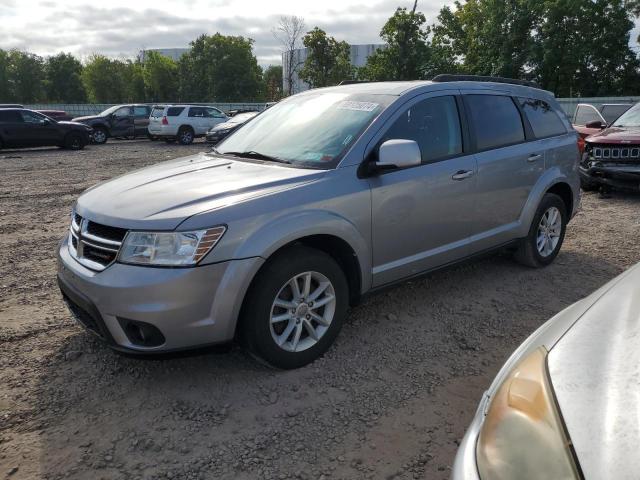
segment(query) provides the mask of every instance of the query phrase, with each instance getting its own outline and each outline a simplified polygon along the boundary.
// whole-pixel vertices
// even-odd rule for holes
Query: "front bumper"
[[[227,342],[234,337],[237,320],[244,296],[253,277],[263,263],[263,259],[257,258],[230,261],[188,268],[157,268],[114,263],[103,271],[97,272],[87,269],[70,256],[66,237],[58,247],[58,280],[63,296],[77,320],[115,349],[140,353],[149,353],[173,351]],[[160,345],[144,346],[124,330],[128,322],[151,325],[161,332],[163,341]]]
[[[579,168],[579,172],[581,177],[585,182],[606,185],[619,189],[635,191],[640,191],[640,165],[623,165],[615,164],[609,165],[603,164],[595,166],[585,166],[583,163]]]
[[[481,428],[485,417],[485,411],[489,398],[486,392],[485,392],[474,417],[460,445],[455,458],[451,474],[451,480],[480,480],[476,459],[476,447],[479,434]]]

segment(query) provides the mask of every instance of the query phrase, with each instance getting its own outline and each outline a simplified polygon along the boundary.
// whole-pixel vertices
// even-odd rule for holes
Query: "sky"
[[[381,27],[399,6],[412,7],[413,0],[135,0],[110,0],[103,2],[88,0],[0,0],[0,48],[8,49],[17,48],[45,56],[64,51],[84,58],[94,52],[114,57],[134,57],[143,48],[184,47],[202,33],[211,34],[217,32],[229,35],[242,35],[255,39],[254,50],[260,65],[281,64],[281,48],[271,32],[282,15],[303,16],[308,28],[318,26],[340,40],[345,40],[351,44],[380,42],[379,34]],[[432,23],[441,7],[454,2],[443,0],[419,0],[419,8],[427,17],[428,23]],[[635,40],[640,32],[637,27],[631,37]]]

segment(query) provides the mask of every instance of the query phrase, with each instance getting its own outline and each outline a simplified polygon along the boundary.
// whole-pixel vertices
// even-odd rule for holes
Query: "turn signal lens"
[[[490,402],[477,444],[477,461],[480,477],[484,480],[576,480],[580,478],[571,449],[571,444],[557,409],[546,367],[547,351],[541,347],[522,360],[512,371],[498,389]]]

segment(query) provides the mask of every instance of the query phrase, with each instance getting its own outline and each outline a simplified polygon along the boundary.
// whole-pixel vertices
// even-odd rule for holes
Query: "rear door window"
[[[205,116],[205,109],[202,107],[190,107],[188,116],[191,117],[197,117],[201,118]]]
[[[521,143],[525,141],[525,133],[520,113],[512,98],[508,96],[490,95],[465,95],[465,102],[476,140],[476,146],[479,151],[484,151]]]
[[[451,96],[444,96],[426,99],[417,103],[405,111],[394,123],[387,132],[381,143],[387,140],[396,139],[404,139],[416,141],[420,147],[423,164],[431,163],[451,157],[462,153],[462,137],[460,120],[455,97]]]
[[[30,124],[40,124],[44,122],[46,118],[46,117],[37,113],[24,110],[19,113],[23,116],[22,117],[24,122]]]
[[[597,110],[593,106],[589,105],[579,105],[577,108],[574,119],[574,124],[577,125],[584,126],[588,123],[596,121],[603,121],[604,119]]]
[[[22,123],[23,119],[19,111],[11,110],[0,110],[0,123]]]
[[[564,124],[558,115],[549,104],[541,100],[526,98],[519,98],[520,103],[525,114],[530,124],[536,138],[539,139],[562,135],[566,133],[566,129]]]
[[[134,116],[139,117],[149,117],[149,107],[145,106],[134,106]]]
[[[178,116],[184,111],[185,107],[169,107],[167,110],[167,116]]]

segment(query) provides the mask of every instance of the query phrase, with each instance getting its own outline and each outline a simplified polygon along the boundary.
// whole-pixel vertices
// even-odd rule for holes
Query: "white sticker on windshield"
[[[367,102],[349,101],[343,101],[339,103],[337,108],[340,110],[347,110],[358,111],[371,112],[375,110],[379,105],[378,103]]]

